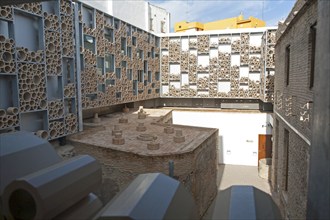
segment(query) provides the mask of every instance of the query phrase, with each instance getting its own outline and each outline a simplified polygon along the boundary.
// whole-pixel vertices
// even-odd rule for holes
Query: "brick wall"
[[[274,135],[273,159],[272,174],[272,187],[274,191],[279,193],[279,205],[285,217],[296,219],[306,219],[306,213],[307,192],[309,157],[309,151],[311,136],[313,88],[310,88],[311,51],[311,26],[316,23],[317,13],[317,0],[308,1],[298,0],[285,22],[279,26],[277,33],[277,42],[275,48],[275,66],[276,70],[275,85],[274,116],[275,120]],[[286,83],[286,49],[290,44],[289,80],[289,84]],[[289,133],[288,148],[288,158],[285,152],[284,129],[287,129]],[[286,162],[288,159],[288,181],[287,190],[285,190]]]
[[[217,193],[216,177],[217,175],[217,153],[218,129],[212,129],[207,135],[201,143],[192,150],[185,153],[173,153],[170,155],[149,156],[147,152],[143,155],[118,150],[110,148],[106,148],[98,146],[94,146],[78,142],[79,136],[73,137],[70,140],[75,147],[77,154],[87,154],[92,156],[101,162],[102,168],[103,180],[101,190],[98,195],[102,200],[105,203],[112,199],[117,192],[123,189],[140,174],[145,173],[161,172],[168,175],[169,171],[169,166],[168,164],[171,159],[174,163],[174,178],[178,179],[191,193],[197,205],[199,215],[202,216],[207,210]]]
[[[275,128],[275,132],[278,129],[278,132],[274,142],[272,180],[272,190],[279,192],[279,201],[277,201],[283,216],[293,219],[306,219],[307,190],[309,159],[309,145],[284,123],[277,117],[275,118],[279,121],[278,128]],[[285,181],[285,170],[286,158],[284,146],[284,129],[288,129],[289,133],[288,162],[288,183],[287,190],[284,189]]]

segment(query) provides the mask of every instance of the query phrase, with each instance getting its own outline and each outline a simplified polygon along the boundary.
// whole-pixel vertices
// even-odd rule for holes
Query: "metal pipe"
[[[35,134],[39,137],[43,139],[47,139],[48,137],[48,132],[45,130],[38,130]]]
[[[18,108],[14,107],[8,107],[7,110],[7,114],[10,115],[14,115],[18,114]]]

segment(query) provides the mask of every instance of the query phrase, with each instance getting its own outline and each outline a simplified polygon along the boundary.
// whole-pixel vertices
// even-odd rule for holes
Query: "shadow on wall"
[[[219,144],[218,149],[218,164],[224,164],[224,158],[223,143],[223,137],[224,136],[220,135],[218,137],[218,146]]]
[[[274,126],[273,123],[273,118],[271,114],[266,114],[266,134],[272,134],[272,130]]]

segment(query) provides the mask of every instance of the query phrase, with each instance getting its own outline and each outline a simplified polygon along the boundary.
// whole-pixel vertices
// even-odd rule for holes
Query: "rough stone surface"
[[[217,192],[216,177],[217,170],[216,166],[218,129],[201,128],[173,125],[174,128],[183,130],[186,138],[186,143],[174,143],[172,139],[174,135],[164,133],[164,128],[168,125],[156,122],[161,115],[165,115],[168,118],[172,111],[159,109],[147,109],[148,116],[144,123],[152,133],[157,136],[157,143],[160,143],[160,149],[148,150],[146,141],[136,139],[139,134],[135,129],[138,123],[136,115],[136,111],[126,115],[131,123],[121,125],[126,143],[120,146],[111,144],[111,133],[113,126],[113,122],[118,121],[119,113],[114,117],[101,119],[101,123],[107,129],[95,131],[89,130],[71,136],[69,140],[75,147],[78,154],[88,154],[99,160],[102,165],[104,182],[108,182],[112,183],[112,187],[108,192],[106,188],[102,186],[102,196],[103,202],[109,201],[112,194],[113,188],[120,190],[133,180],[138,174],[150,172],[161,172],[165,174],[169,174],[169,167],[168,163],[170,160],[174,161],[174,177],[183,183],[191,192],[196,202],[200,216],[204,214],[214,198]]]
[[[147,143],[147,146],[148,150],[158,150],[160,147],[160,143],[154,142],[150,142],[152,143]]]
[[[169,126],[164,128],[164,133],[169,134],[173,134],[174,132],[174,128]]]

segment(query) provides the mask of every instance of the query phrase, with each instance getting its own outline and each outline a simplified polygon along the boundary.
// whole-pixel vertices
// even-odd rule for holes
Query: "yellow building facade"
[[[204,24],[199,22],[189,22],[183,21],[175,23],[175,27],[174,28],[175,32],[197,31],[205,31],[214,30],[227,29],[246,28],[250,28],[265,27],[266,25],[265,21],[259,19],[251,16],[247,19],[246,18],[245,20],[243,15],[239,15],[238,17],[229,18],[221,20],[205,23]]]

